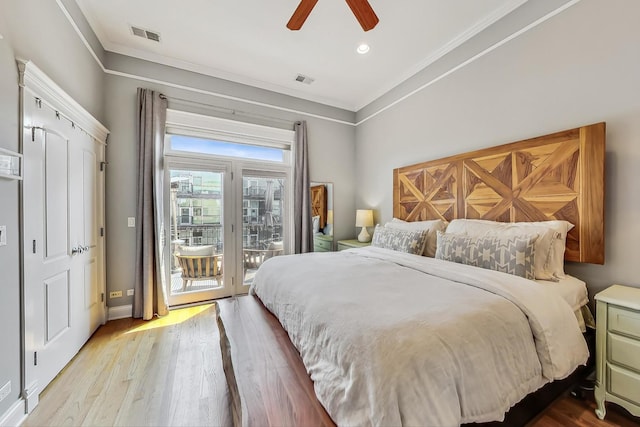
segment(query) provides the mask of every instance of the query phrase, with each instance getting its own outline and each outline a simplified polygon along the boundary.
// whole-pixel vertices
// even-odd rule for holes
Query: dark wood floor
[[[172,311],[169,316],[149,322],[127,319],[113,321],[100,328],[72,361],[40,396],[40,404],[27,419],[24,426],[42,426],[147,425],[168,426],[189,425],[228,426],[232,424],[228,391],[222,365],[218,329],[216,323],[215,307],[208,305]],[[607,403],[607,418],[602,422],[595,417],[593,399],[590,394],[584,402],[569,396],[562,397],[531,423],[529,427],[573,426],[580,427],[640,426],[639,420],[623,415],[627,411]]]

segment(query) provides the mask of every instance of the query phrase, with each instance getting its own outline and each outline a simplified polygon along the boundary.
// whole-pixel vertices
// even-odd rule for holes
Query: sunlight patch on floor
[[[160,317],[153,320],[147,321],[140,325],[126,332],[125,334],[133,333],[179,324],[192,318],[202,313],[212,307],[214,303],[212,304],[207,304],[173,310],[166,316]]]

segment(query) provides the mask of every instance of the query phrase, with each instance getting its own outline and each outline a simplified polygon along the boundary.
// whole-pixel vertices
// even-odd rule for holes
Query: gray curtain
[[[294,181],[294,236],[295,240],[294,249],[295,253],[304,253],[313,251],[313,232],[310,193],[309,167],[308,164],[308,148],[306,122],[303,121],[294,123],[294,130],[296,135]]]
[[[137,96],[138,166],[136,245],[136,269],[134,286],[133,317],[149,320],[156,315],[168,315],[168,304],[165,289],[164,251],[163,172],[163,151],[165,132],[167,101],[164,96],[149,89],[138,88]]]

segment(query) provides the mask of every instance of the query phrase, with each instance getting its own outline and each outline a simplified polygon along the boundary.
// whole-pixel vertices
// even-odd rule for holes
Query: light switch
[[[0,226],[0,246],[5,246],[7,245],[6,230],[6,226]]]
[[[130,228],[134,228],[135,226],[135,217],[128,217],[128,227]]]

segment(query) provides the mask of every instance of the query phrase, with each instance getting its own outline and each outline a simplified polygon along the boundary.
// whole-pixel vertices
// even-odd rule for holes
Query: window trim
[[[252,145],[283,149],[291,151],[295,141],[295,131],[254,124],[181,111],[168,109],[167,113],[165,133],[189,136]],[[170,152],[169,148],[165,147],[166,153]]]

